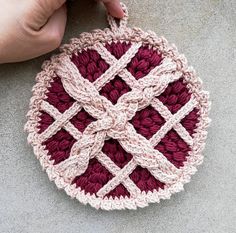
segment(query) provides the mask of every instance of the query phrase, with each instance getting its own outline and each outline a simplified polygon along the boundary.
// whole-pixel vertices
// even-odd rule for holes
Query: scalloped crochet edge
[[[32,89],[33,95],[30,101],[29,111],[27,115],[27,122],[24,129],[29,133],[28,138],[28,143],[32,145],[35,155],[39,160],[43,168],[48,174],[50,181],[54,181],[56,185],[59,189],[64,189],[68,195],[79,200],[82,204],[88,204],[97,209],[109,210],[120,209],[135,209],[138,207],[147,207],[149,203],[160,202],[161,199],[169,199],[172,194],[183,190],[183,185],[190,182],[191,176],[198,170],[195,168],[203,162],[203,157],[202,152],[205,146],[205,142],[207,135],[207,128],[210,122],[209,115],[210,108],[209,93],[202,90],[202,82],[200,78],[196,76],[195,70],[191,67],[187,67],[187,60],[183,54],[179,54],[174,44],[170,45],[164,37],[157,37],[155,33],[151,31],[145,32],[138,28],[126,28],[123,33],[116,33],[107,28],[103,30],[95,30],[90,33],[83,33],[77,38],[71,39],[70,44],[65,44],[60,47],[61,54],[52,56],[50,60],[45,61],[42,66],[42,71],[36,77],[36,83]],[[189,154],[187,161],[184,162],[184,166],[180,168],[181,172],[181,176],[177,182],[171,185],[165,185],[165,188],[146,193],[142,192],[135,199],[126,197],[117,198],[99,198],[94,195],[86,194],[79,188],[66,182],[63,178],[59,176],[53,166],[53,161],[50,161],[44,146],[37,144],[34,139],[37,134],[37,128],[39,117],[39,112],[38,110],[54,74],[54,68],[61,56],[70,55],[75,51],[79,51],[88,48],[97,42],[105,44],[114,41],[141,42],[145,45],[150,45],[150,47],[158,49],[164,56],[169,57],[176,61],[183,74],[184,81],[192,94],[193,94],[200,104],[200,113],[196,131],[193,135],[194,143]]]

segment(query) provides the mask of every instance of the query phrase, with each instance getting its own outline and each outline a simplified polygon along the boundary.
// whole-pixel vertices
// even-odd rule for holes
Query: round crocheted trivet
[[[125,16],[119,23],[109,15],[108,20],[112,29],[96,30],[91,33],[82,33],[79,38],[72,39],[70,44],[61,46],[61,54],[54,56],[43,64],[41,72],[37,75],[29,110],[26,128],[29,134],[28,141],[34,147],[34,152],[51,180],[55,182],[58,188],[64,189],[69,196],[77,198],[81,202],[104,210],[144,207],[151,203],[170,198],[171,194],[183,190],[183,184],[190,181],[190,176],[196,172],[196,168],[203,160],[202,152],[207,134],[206,129],[209,123],[209,106],[208,93],[202,90],[202,84],[192,67],[188,67],[185,57],[179,54],[174,46],[169,44],[166,39],[157,37],[152,31],[145,32],[138,28],[127,28],[127,8],[123,5]]]

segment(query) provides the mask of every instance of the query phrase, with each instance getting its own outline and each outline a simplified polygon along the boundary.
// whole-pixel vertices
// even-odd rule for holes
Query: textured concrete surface
[[[205,160],[203,165],[199,167],[199,171],[185,187],[185,191],[173,196],[171,200],[167,200],[136,211],[115,211],[111,212],[97,211],[88,206],[84,206],[75,200],[70,200],[63,191],[58,191],[53,183],[50,183],[45,173],[42,172],[39,163],[35,158],[31,149],[26,142],[26,135],[23,130],[29,100],[36,73],[40,71],[40,66],[42,62],[48,55],[24,63],[3,65],[0,66],[0,190],[0,233],[29,233],[106,232],[114,233],[129,232],[163,232],[167,233],[178,232],[235,233],[236,229],[236,149],[235,141],[236,137],[236,37],[235,27],[236,19],[236,0],[149,0],[145,1],[127,0],[126,2],[130,9],[130,25],[137,26],[155,31],[160,35],[164,35],[171,42],[175,42],[181,52],[185,53],[189,61],[193,65],[204,82],[205,88],[211,92],[212,108],[211,114],[212,122],[205,152]],[[64,42],[68,41],[70,37],[76,37],[80,32],[105,27],[106,23],[103,10],[87,0],[74,2],[71,6],[69,12],[69,20]]]

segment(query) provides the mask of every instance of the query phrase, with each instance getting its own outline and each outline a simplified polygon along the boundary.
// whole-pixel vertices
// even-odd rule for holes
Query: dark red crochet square
[[[164,187],[164,183],[161,182],[154,178],[151,174],[146,168],[142,168],[141,166],[137,166],[135,170],[131,173],[130,177],[133,182],[139,187],[141,191],[149,191],[158,190],[159,188],[163,189]]]
[[[92,49],[88,49],[85,51],[83,51],[77,54],[74,53],[72,56],[71,60],[77,67],[83,77],[91,82],[93,82],[99,78],[109,67],[109,66],[101,57],[98,53],[98,52]]]
[[[70,97],[68,93],[65,90],[59,77],[55,77],[57,78],[54,78],[53,82],[51,82],[47,92],[46,94],[47,98],[46,101],[55,107],[59,110],[59,112],[63,113],[72,106],[72,104],[76,101],[71,97]]]
[[[41,133],[45,131],[54,121],[53,117],[52,117],[47,113],[45,111],[41,111],[40,114],[39,119],[39,123],[37,129],[38,127],[38,133]]]
[[[180,137],[176,132],[176,131],[172,129],[173,130],[169,131],[161,141],[155,148],[156,149],[162,153],[166,158],[178,168],[182,167],[184,165],[184,161],[186,161],[188,156],[188,153],[190,150],[189,146],[186,144],[184,140],[180,138]]]
[[[156,50],[154,50],[148,47],[148,46],[145,46],[141,47],[136,55],[127,66],[128,70],[137,80],[149,74],[152,69],[159,65],[162,60],[162,57],[160,53]]]
[[[117,75],[114,79],[109,82],[101,89],[100,94],[107,98],[109,100],[114,104],[116,104],[119,98],[124,94],[130,91],[131,90],[129,86],[127,85],[125,81],[124,81],[118,76]]]
[[[140,111],[138,111],[131,121],[130,121],[138,133],[145,137],[145,138],[149,139],[160,129],[163,124],[164,126],[165,121],[163,118],[152,106],[149,106],[144,109]]]
[[[95,193],[106,184],[109,180],[113,178],[113,176],[104,166],[100,164],[96,158],[90,160],[88,167],[85,172],[84,174],[75,178],[72,183],[75,183],[77,187],[79,187],[87,193],[93,194]]]
[[[181,108],[190,100],[191,96],[191,94],[186,86],[186,84],[184,84],[183,79],[180,79],[172,83],[170,83],[166,89],[158,98],[171,112],[173,114],[175,113]]]
[[[106,46],[106,48],[115,58],[120,59],[127,51],[131,46],[131,43],[129,42],[118,42],[120,41],[116,42],[106,43],[105,48]]]
[[[72,147],[76,140],[66,131],[63,129],[62,129],[59,131],[54,135],[50,138],[46,140],[43,144],[48,152],[49,157],[50,155],[50,160],[53,160],[55,165],[65,160],[70,156],[70,152]]]
[[[122,168],[132,159],[132,155],[126,152],[121,146],[118,141],[113,139],[108,139],[110,140],[105,141],[105,143],[102,149],[103,153],[105,153],[115,164],[121,168]]]
[[[81,132],[83,132],[86,128],[91,122],[95,121],[95,119],[90,115],[83,109],[78,113],[70,120],[73,125]]]

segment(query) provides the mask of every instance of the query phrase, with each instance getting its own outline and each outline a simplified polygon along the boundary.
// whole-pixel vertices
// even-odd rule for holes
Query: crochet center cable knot
[[[112,108],[110,112],[109,110],[107,117],[110,118],[111,124],[110,130],[119,131],[117,132],[122,131],[124,130],[127,123],[127,115],[125,111],[120,111],[114,108],[114,109]]]

